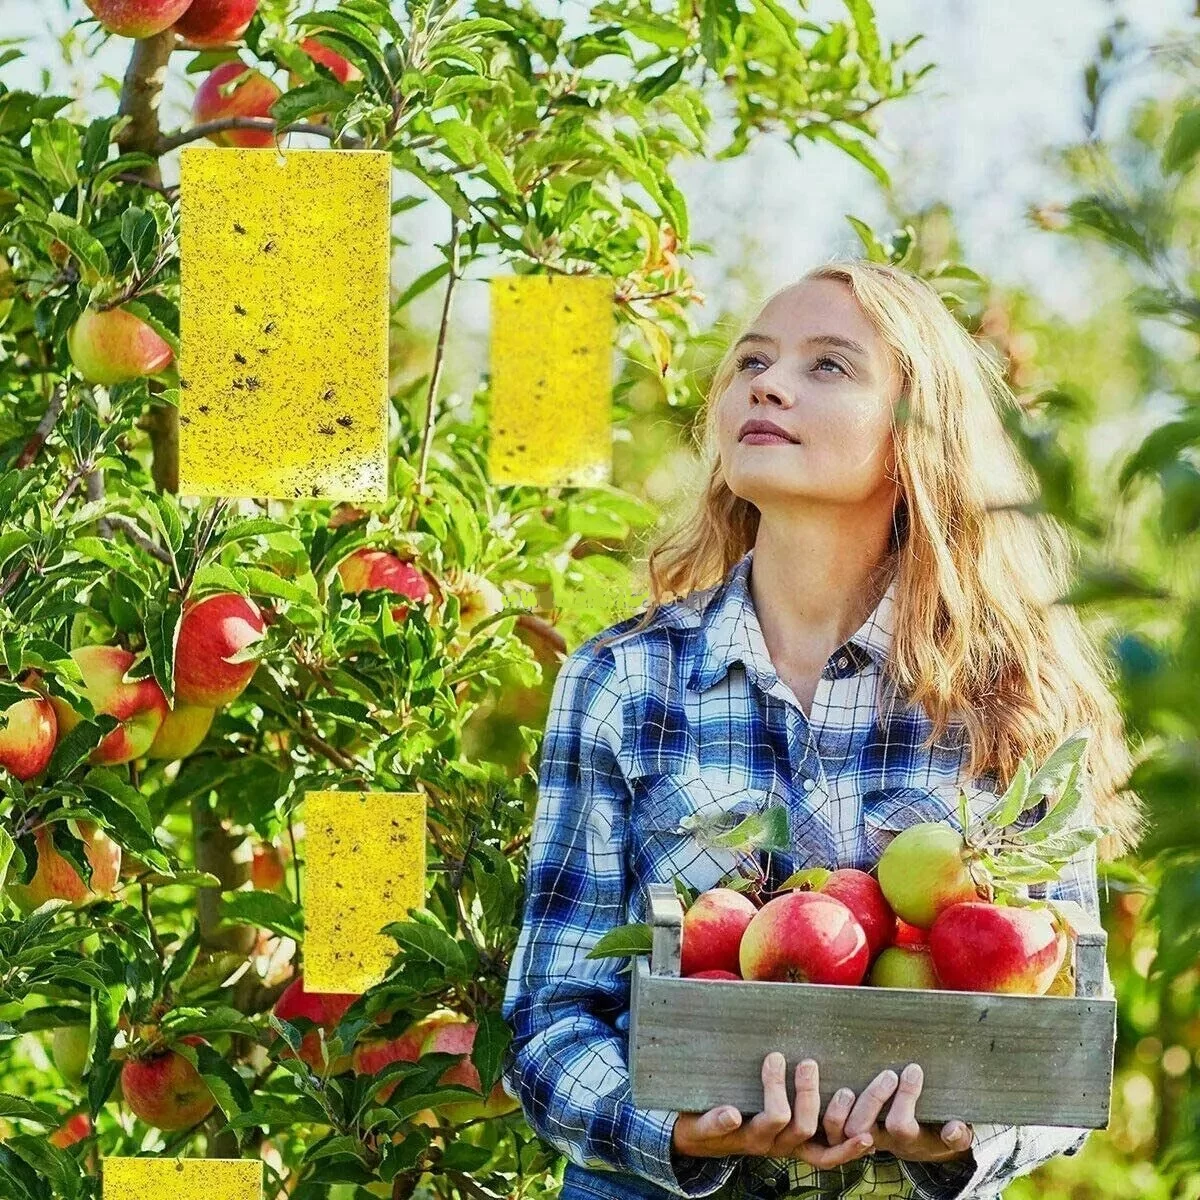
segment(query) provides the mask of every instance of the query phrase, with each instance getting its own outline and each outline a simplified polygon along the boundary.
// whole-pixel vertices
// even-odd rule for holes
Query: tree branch
[[[13,465],[18,469],[23,469],[30,465],[39,452],[60,415],[65,397],[65,384],[59,383],[53,390],[47,409],[30,439],[23,448]]]
[[[360,149],[365,145],[364,140],[347,134],[340,134],[330,126],[300,122],[292,123],[279,127],[274,118],[236,116],[215,119],[169,135],[160,135],[154,144],[154,154],[160,156],[188,143],[204,138],[211,134],[237,129],[256,130],[281,135],[288,132],[301,132],[314,134],[338,143],[341,148]]]

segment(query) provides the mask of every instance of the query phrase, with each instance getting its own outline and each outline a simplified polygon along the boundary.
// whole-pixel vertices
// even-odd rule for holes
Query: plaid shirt
[[[968,750],[961,725],[949,740],[921,748],[931,728],[925,713],[877,692],[892,633],[894,580],[870,618],[827,660],[808,717],[771,663],[749,591],[750,550],[721,583],[663,607],[648,627],[594,652],[595,635],[565,659],[555,680],[540,761],[539,797],[531,834],[524,915],[501,1010],[514,1032],[503,1081],[540,1137],[569,1157],[569,1174],[607,1196],[670,1194],[696,1197],[730,1193],[736,1168],[771,1195],[914,1197],[936,1200],[998,1195],[1008,1182],[1056,1155],[1077,1153],[1088,1129],[975,1123],[971,1158],[952,1163],[910,1162],[881,1151],[827,1172],[799,1160],[746,1155],[680,1156],[671,1145],[676,1112],[634,1106],[627,1059],[630,983],[628,958],[585,959],[587,953],[612,926],[645,920],[644,884],[681,878],[697,891],[713,887],[738,863],[734,852],[700,846],[679,822],[699,809],[745,815],[773,802],[787,805],[792,847],[789,853],[756,851],[772,889],[794,870],[809,866],[872,868],[892,836],[913,823],[937,819],[961,828],[957,807],[959,787],[968,792],[972,814],[989,808],[1001,787],[994,775],[962,780]],[[1073,859],[1057,883],[1030,887],[1030,894],[1077,901],[1099,919],[1094,844]],[[1017,822],[1029,824],[1045,813],[1045,799]],[[636,615],[601,632],[631,631]]]

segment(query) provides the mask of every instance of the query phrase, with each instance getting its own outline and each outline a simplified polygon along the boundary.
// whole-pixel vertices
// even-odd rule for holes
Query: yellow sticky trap
[[[306,833],[304,978],[306,992],[362,993],[382,979],[398,948],[394,939],[379,932],[389,922],[411,919],[407,909],[423,906],[425,898],[425,797],[420,793],[312,791],[306,794],[304,820]]]
[[[180,378],[179,489],[182,494],[207,497],[326,498],[381,501],[387,499],[389,267],[390,253],[391,160],[388,152],[320,149],[225,148],[189,146],[180,151]]]
[[[490,282],[491,312],[490,354],[491,394],[489,476],[493,483],[550,486],[583,486],[609,482],[612,470],[611,410],[613,319],[613,281],[610,277],[543,275],[493,277]]]
[[[104,1158],[102,1165],[102,1200],[262,1200],[263,1164],[261,1160],[133,1158]]]

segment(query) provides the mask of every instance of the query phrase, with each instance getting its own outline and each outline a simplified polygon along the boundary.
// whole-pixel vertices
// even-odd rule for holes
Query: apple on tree
[[[189,601],[184,607],[178,632],[174,672],[174,683],[177,702],[211,709],[231,703],[248,685],[258,665],[256,657],[235,663],[228,660],[263,639],[266,627],[263,615],[254,601],[237,593],[224,592]]]
[[[96,17],[103,28],[113,34],[138,39],[150,38],[168,28],[186,12],[192,0],[85,0],[86,5]]]
[[[147,757],[154,760],[173,761],[185,758],[195,752],[204,740],[215,716],[215,708],[178,703],[168,712],[147,752]]]
[[[124,677],[137,658],[133,653],[117,646],[89,645],[71,650],[71,656],[83,675],[83,692],[96,711],[115,717],[121,724],[105,735],[89,755],[89,761],[95,765],[116,765],[141,757],[147,752],[169,711],[166,698],[156,680],[151,676],[137,681],[126,681]],[[80,715],[63,699],[52,695],[51,700],[57,719],[60,736],[69,733],[81,720]]]
[[[389,551],[360,547],[341,561],[337,569],[344,590],[348,593],[379,589],[396,593],[425,604],[433,597],[428,579],[414,564]],[[399,623],[407,617],[408,605],[399,604],[392,607],[392,617]]]
[[[278,998],[273,1008],[275,1017],[290,1023],[299,1017],[307,1018],[321,1028],[327,1036],[332,1034],[346,1011],[359,998],[358,994],[338,993],[310,993],[305,991],[302,974],[298,974]],[[325,1071],[320,1032],[314,1028],[303,1035],[298,1057],[316,1074]],[[344,1054],[334,1059],[329,1066],[329,1075],[337,1075],[350,1068],[352,1055]],[[281,1058],[295,1057],[290,1047],[284,1042],[279,1051]]]
[[[447,1117],[454,1121],[472,1120],[478,1117],[496,1117],[516,1110],[520,1102],[508,1095],[499,1079],[495,1082],[487,1098],[483,1098],[478,1070],[470,1059],[478,1026],[463,1014],[442,1008],[417,1020],[399,1038],[361,1042],[354,1047],[353,1066],[356,1074],[375,1075],[390,1063],[398,1061],[416,1062],[427,1053],[443,1053],[463,1055],[462,1061],[448,1067],[438,1081],[443,1084],[464,1086],[481,1093],[479,1099],[452,1103],[442,1106]],[[379,1103],[386,1103],[397,1084],[393,1081],[377,1089],[376,1098]]]
[[[262,842],[254,848],[251,865],[251,879],[254,890],[274,891],[282,885],[285,879],[285,857],[281,848],[269,842]]]
[[[206,76],[197,89],[193,102],[192,116],[197,125],[230,117],[270,117],[270,107],[282,94],[277,85],[260,72],[236,59],[217,66]],[[270,147],[275,145],[274,130],[238,129],[234,128],[206,134],[207,138],[218,146],[237,147]]]
[[[171,364],[174,356],[171,346],[148,324],[139,317],[123,308],[100,309],[89,307],[82,312],[67,332],[67,347],[72,362],[86,382],[108,386],[157,374]]]
[[[341,84],[362,79],[362,71],[343,56],[323,44],[315,36],[307,36],[299,42],[299,47],[310,59],[328,68]],[[289,72],[289,87],[297,87],[304,82],[296,72]]]
[[[201,1075],[187,1058],[169,1046],[146,1054],[136,1055],[126,1060],[122,1067],[120,1078],[125,1101],[137,1117],[147,1124],[165,1131],[185,1129],[206,1117],[215,1105],[215,1099]],[[178,1040],[189,1045],[208,1044],[197,1035],[187,1035]]]
[[[240,38],[247,28],[258,7],[258,0],[191,0],[190,5],[173,25],[174,31],[196,46],[213,47],[227,44]]]
[[[83,843],[92,874],[90,886],[85,882],[75,867],[56,847],[51,825],[40,824],[33,830],[36,852],[36,869],[27,885],[11,879],[7,886],[8,894],[23,911],[32,911],[52,899],[63,899],[74,905],[84,904],[111,893],[119,881],[122,848],[92,821],[78,820],[73,822]]]
[[[24,782],[33,778],[48,766],[56,742],[58,726],[54,708],[49,698],[38,689],[38,694],[10,705],[3,714],[8,723],[0,730],[0,765]],[[23,684],[27,688],[33,686],[37,676],[31,674]]]
[[[92,1122],[90,1116],[85,1112],[80,1112],[73,1115],[49,1136],[48,1140],[50,1144],[60,1149],[64,1149],[89,1136],[92,1132]]]
[[[73,1086],[78,1086],[82,1081],[82,1077],[88,1061],[89,1026],[84,1024],[59,1027],[55,1029],[51,1045],[53,1061],[63,1079]]]

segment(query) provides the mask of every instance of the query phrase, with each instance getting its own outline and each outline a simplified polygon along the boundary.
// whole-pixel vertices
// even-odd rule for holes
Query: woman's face
[[[720,460],[727,487],[761,510],[821,504],[890,508],[896,486],[887,475],[895,466],[891,425],[893,404],[901,383],[900,369],[844,282],[821,279],[805,281],[775,296],[761,311],[748,338],[739,345],[736,374],[718,402],[717,429]],[[766,442],[740,436],[742,425],[753,418],[778,424],[794,440]],[[852,342],[854,346],[813,340],[830,336]]]

